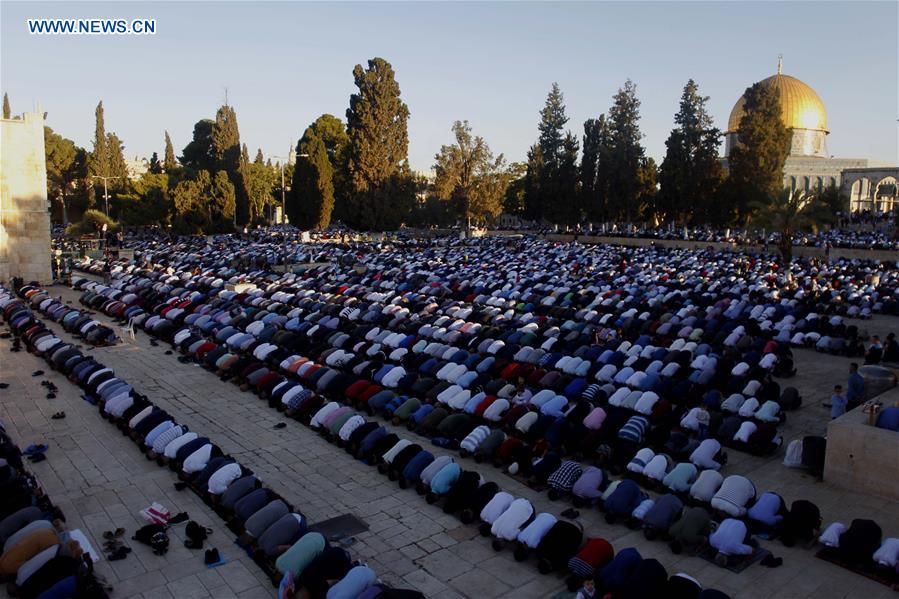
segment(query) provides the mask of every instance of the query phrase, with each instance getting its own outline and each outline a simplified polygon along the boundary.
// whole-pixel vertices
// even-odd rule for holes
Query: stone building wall
[[[0,119],[0,281],[8,281],[13,277],[21,277],[26,281],[51,282],[50,229],[50,220],[48,208],[44,138],[44,119],[40,113],[25,113],[21,119]]]

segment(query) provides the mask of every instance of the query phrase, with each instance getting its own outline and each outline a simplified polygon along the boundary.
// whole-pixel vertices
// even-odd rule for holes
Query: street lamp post
[[[284,169],[285,161],[289,160],[289,158],[282,156],[273,156],[271,158],[277,159],[280,168],[281,180],[281,218],[283,246],[283,250],[285,273],[287,269],[287,238],[286,231],[283,227],[286,223],[286,187],[284,175]],[[309,155],[304,153],[295,155],[298,157],[308,158]]]
[[[108,209],[108,196],[107,181],[111,179],[118,179],[121,177],[115,176],[101,176],[95,175],[91,178],[98,179],[102,179],[104,186],[104,197],[105,213],[107,217],[109,216]]]

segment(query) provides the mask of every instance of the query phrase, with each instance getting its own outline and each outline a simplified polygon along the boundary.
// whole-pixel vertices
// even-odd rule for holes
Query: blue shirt
[[[833,419],[837,418],[845,413],[848,401],[845,396],[835,393],[831,399],[832,406],[831,413],[831,418]]]
[[[877,419],[876,424],[877,427],[894,431],[899,431],[899,407],[889,407],[882,410]]]
[[[848,387],[846,396],[848,401],[858,402],[863,399],[865,391],[865,383],[863,377],[856,372],[851,374],[848,379]]]

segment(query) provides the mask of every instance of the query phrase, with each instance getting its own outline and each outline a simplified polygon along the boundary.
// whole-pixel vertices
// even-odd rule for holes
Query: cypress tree
[[[154,151],[149,161],[149,172],[153,174],[159,174],[163,172],[162,166],[159,160],[157,152]]]
[[[249,210],[245,177],[245,170],[242,165],[240,138],[236,114],[232,106],[224,105],[218,109],[212,131],[212,141],[216,164],[216,170],[221,170],[226,172],[234,187],[236,206],[234,214],[236,224],[243,225],[249,221]]]
[[[709,98],[700,96],[697,85],[691,78],[685,86],[681,97],[679,109],[674,118],[676,125],[666,142],[667,150],[659,172],[660,192],[659,207],[666,220],[683,224],[691,223],[704,224],[710,223],[723,173],[718,157],[721,132],[714,125],[706,107]]]
[[[209,195],[209,211],[212,230],[218,232],[225,232],[233,230],[233,223],[236,206],[236,191],[226,171],[218,171],[212,179]]]
[[[11,119],[11,110],[8,95],[7,93],[4,93],[3,100],[2,117],[5,119]]]
[[[629,78],[613,97],[613,104],[609,112],[610,146],[609,158],[610,174],[609,186],[612,214],[615,218],[625,218],[629,223],[634,213],[633,209],[637,202],[640,185],[640,168],[643,163],[644,149],[641,143],[642,135],[639,128],[639,114],[640,102],[636,95],[636,86]]]
[[[89,158],[89,175],[106,177],[110,176],[110,158],[108,146],[107,135],[105,131],[104,110],[102,100],[97,105],[95,112],[95,134],[93,144],[93,150]]]
[[[408,139],[407,124],[410,112],[400,96],[400,88],[391,65],[382,58],[372,58],[365,69],[360,65],[355,66],[353,73],[358,92],[351,95],[349,108],[346,113],[349,140],[347,169],[349,177],[349,208],[347,217],[353,225],[364,230],[388,230],[397,228],[409,214],[414,200],[414,184],[408,164]]]
[[[729,176],[728,189],[739,220],[744,223],[749,216],[751,206],[765,203],[770,197],[776,197],[783,188],[783,168],[791,147],[791,133],[782,122],[779,90],[756,83],[745,91],[744,113],[741,119],[738,136],[738,142],[732,149],[728,158]]]
[[[164,154],[163,167],[166,172],[169,172],[177,168],[177,163],[174,154],[173,146],[168,131],[165,131],[165,143]]]
[[[118,178],[110,182],[110,188],[120,189],[126,185],[128,177],[128,172],[124,157],[124,145],[114,132],[107,135],[107,147],[109,158],[109,176]]]
[[[291,189],[287,196],[286,209],[290,222],[302,230],[323,229],[329,225],[334,203],[332,171],[326,147],[322,139],[308,128],[297,148],[297,153],[307,155],[296,162]]]
[[[261,149],[260,147],[257,151],[254,161],[254,164],[259,165],[264,165],[265,163],[264,157]]]

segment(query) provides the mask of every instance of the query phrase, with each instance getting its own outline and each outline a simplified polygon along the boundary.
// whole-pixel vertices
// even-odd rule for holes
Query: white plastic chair
[[[125,326],[121,326],[121,336],[123,340],[126,338],[126,335],[130,337],[131,340],[135,340],[134,321],[132,317]]]

